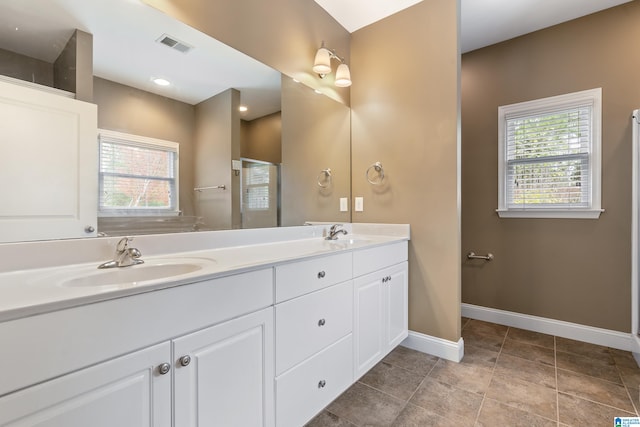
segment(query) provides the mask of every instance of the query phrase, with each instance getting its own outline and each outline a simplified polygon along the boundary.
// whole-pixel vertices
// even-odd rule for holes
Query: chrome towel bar
[[[194,191],[200,192],[204,190],[217,189],[227,190],[225,185],[217,185],[217,186],[199,187],[194,188]]]
[[[468,253],[467,258],[470,259],[482,259],[488,261],[490,261],[494,259],[494,255],[491,253],[486,254],[488,255],[477,255],[472,251]]]

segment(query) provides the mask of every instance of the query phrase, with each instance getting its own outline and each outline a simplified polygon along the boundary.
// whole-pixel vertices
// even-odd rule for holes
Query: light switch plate
[[[348,199],[345,197],[341,198],[340,199],[340,211],[343,212],[347,212],[348,210]]]
[[[363,197],[355,197],[355,211],[358,212],[363,212]]]

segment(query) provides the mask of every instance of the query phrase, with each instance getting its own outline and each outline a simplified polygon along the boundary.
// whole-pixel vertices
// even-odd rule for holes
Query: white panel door
[[[386,338],[385,345],[388,351],[394,348],[402,342],[408,335],[408,263],[404,262],[388,270],[386,277],[390,278],[383,283],[383,292],[385,293],[386,313]]]
[[[142,427],[171,427],[171,372],[162,375],[158,368],[163,363],[170,361],[170,343],[166,342],[29,388],[5,396],[0,399],[0,425],[4,427],[108,427],[119,426]],[[27,365],[15,369],[28,369]]]
[[[0,81],[0,168],[0,242],[52,239],[95,236],[97,226],[97,187],[98,171],[97,148],[97,109],[96,105],[31,88]]]
[[[383,358],[408,335],[408,263],[404,262],[388,268],[354,279],[354,343],[355,371],[356,380],[364,374]]]
[[[240,426],[245,427],[274,425],[273,311],[272,307],[194,333],[174,340],[174,358],[176,363],[174,400],[175,404],[175,425],[180,427],[203,426],[211,427],[220,426]]]
[[[384,306],[381,282],[382,276],[377,272],[354,280],[354,341],[355,375],[356,380],[370,369],[383,357],[384,335],[383,331],[384,323]]]

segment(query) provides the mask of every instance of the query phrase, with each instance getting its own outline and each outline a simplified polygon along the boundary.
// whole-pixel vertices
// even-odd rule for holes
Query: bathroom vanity
[[[345,225],[349,233],[333,241],[325,240],[326,226],[295,227],[288,229],[244,230],[172,236],[139,236],[134,243],[142,252],[146,264],[97,272],[95,262],[0,272],[0,364],[4,367],[0,387],[0,425],[79,426],[216,426],[302,426],[407,337],[407,250],[409,234],[408,225]],[[88,239],[59,244],[101,246],[104,253],[106,239]],[[109,247],[114,247],[116,239],[109,239]]]

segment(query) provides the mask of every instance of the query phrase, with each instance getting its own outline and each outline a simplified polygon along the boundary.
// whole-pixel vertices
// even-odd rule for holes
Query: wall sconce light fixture
[[[326,48],[323,41],[321,46],[316,53],[314,64],[312,69],[316,73],[322,78],[323,78],[332,71],[331,64],[331,58],[338,60],[340,63],[336,70],[335,85],[339,87],[347,87],[352,84],[349,67],[345,62],[344,58],[339,57],[336,53],[335,50]]]

